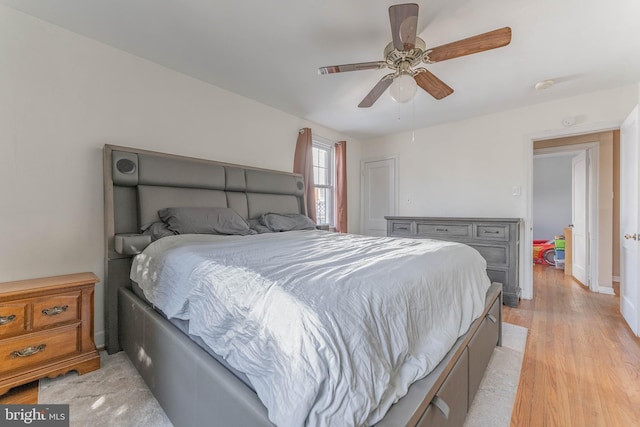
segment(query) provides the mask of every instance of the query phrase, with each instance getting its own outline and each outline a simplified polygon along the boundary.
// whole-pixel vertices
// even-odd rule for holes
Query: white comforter
[[[485,271],[486,263],[476,250],[466,245],[437,241],[370,237],[315,231],[294,231],[252,236],[183,235],[160,239],[135,258],[130,278],[140,285],[146,297],[168,316],[189,320],[190,333],[198,336],[233,367],[246,374],[268,411],[270,420],[278,426],[353,426],[370,425],[380,420],[393,403],[406,394],[410,384],[426,375],[437,365],[457,339],[482,312],[486,293],[490,283]]]

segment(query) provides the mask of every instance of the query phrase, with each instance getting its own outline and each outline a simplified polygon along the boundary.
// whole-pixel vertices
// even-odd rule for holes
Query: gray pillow
[[[286,214],[268,213],[261,216],[260,223],[262,224],[271,230],[277,232],[281,231],[302,230],[312,230],[316,228],[316,224],[307,216],[300,214]]]
[[[159,210],[158,214],[162,221],[167,224],[168,229],[178,234],[210,234],[233,235],[242,235],[255,234],[255,231],[251,230],[245,220],[231,208],[215,207],[177,207],[175,208],[167,208]]]
[[[153,242],[163,237],[171,236],[177,234],[177,233],[169,229],[167,224],[163,222],[159,221],[153,223],[149,226],[145,228],[142,234],[145,235],[150,235]]]
[[[274,232],[271,230],[262,224],[261,224],[259,219],[249,219],[248,222],[251,229],[256,231],[259,234],[270,233]]]

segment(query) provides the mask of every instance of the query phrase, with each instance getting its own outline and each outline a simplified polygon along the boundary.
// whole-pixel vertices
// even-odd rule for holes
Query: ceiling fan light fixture
[[[413,99],[417,91],[417,84],[411,72],[401,72],[399,75],[395,77],[389,89],[390,95],[393,100],[399,103],[405,103]]]

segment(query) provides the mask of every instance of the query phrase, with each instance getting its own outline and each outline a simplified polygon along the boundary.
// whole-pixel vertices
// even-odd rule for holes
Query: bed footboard
[[[273,427],[268,418],[266,409],[255,393],[186,336],[133,294],[130,289],[123,288],[119,289],[119,316],[120,344],[174,425],[183,426]]]
[[[459,338],[450,351],[435,369],[426,377],[412,384],[407,394],[390,408],[384,419],[375,426],[380,427],[414,426],[421,427],[448,426],[462,426],[490,359],[496,345],[501,345],[502,329],[502,283],[493,283],[487,293],[484,312],[471,326],[466,334]]]
[[[118,290],[119,332],[120,344],[157,399],[167,415],[176,426],[195,426],[204,425],[232,427],[274,426],[268,419],[267,411],[255,393],[207,353],[128,289],[122,288]],[[493,284],[487,293],[485,310],[482,316],[473,323],[468,333],[461,337],[443,360],[431,374],[411,386],[407,395],[392,407],[385,417],[375,426],[382,427],[414,426],[425,427],[444,425],[462,426],[494,348],[501,340],[502,288],[501,284]]]

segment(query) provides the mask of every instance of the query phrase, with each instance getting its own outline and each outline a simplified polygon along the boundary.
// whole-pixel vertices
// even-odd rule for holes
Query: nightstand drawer
[[[27,311],[28,303],[4,303],[0,305],[0,338],[21,334],[27,330]]]
[[[54,330],[45,331],[7,339],[0,341],[0,375],[16,370],[34,365],[48,362],[64,356],[73,354],[78,352],[79,333],[79,329],[78,325],[72,325]]]
[[[68,294],[51,296],[33,301],[33,317],[32,326],[33,330],[37,330],[41,328],[79,319],[79,310],[80,291]]]

